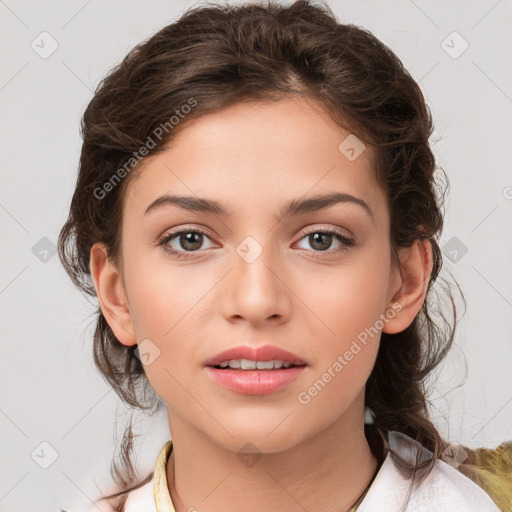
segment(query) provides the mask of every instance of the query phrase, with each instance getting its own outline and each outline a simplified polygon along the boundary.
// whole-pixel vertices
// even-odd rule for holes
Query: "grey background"
[[[0,137],[1,159],[0,218],[2,243],[0,285],[2,368],[0,380],[0,512],[82,510],[109,489],[109,467],[117,441],[114,432],[114,417],[119,416],[119,434],[128,413],[93,367],[91,345],[93,307],[72,286],[53,251],[71,199],[80,149],[79,120],[99,80],[135,45],[199,2],[171,1],[6,1],[0,1],[0,104],[1,114]],[[469,303],[457,333],[456,347],[440,371],[438,384],[433,390],[431,411],[437,426],[448,439],[469,445],[494,447],[512,437],[512,393],[510,364],[512,353],[512,246],[511,231],[512,209],[512,65],[512,2],[503,0],[469,1],[372,0],[363,2],[330,0],[329,4],[343,22],[354,22],[365,27],[391,46],[420,84],[433,113],[436,127],[434,149],[438,164],[447,172],[451,187],[446,206],[446,224],[441,243],[445,253],[444,278],[449,271],[459,281]],[[152,470],[158,452],[169,437],[166,415],[150,418],[139,414],[138,462],[143,475]],[[54,53],[43,59],[31,46],[33,41],[48,50],[51,42],[44,30],[59,44]],[[465,380],[464,355],[469,369]],[[459,56],[465,40],[469,46]]]

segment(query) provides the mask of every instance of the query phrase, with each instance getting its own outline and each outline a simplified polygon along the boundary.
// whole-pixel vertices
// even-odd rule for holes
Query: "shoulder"
[[[174,510],[167,487],[166,474],[166,463],[173,447],[171,439],[165,443],[158,456],[154,467],[154,471],[142,481],[140,486],[130,491],[125,504],[124,512],[158,512],[156,511],[174,512]],[[159,506],[157,508],[157,496],[158,494]]]
[[[501,444],[496,449],[480,448],[473,450],[468,450],[468,456],[466,461],[460,465],[459,470],[478,484],[489,495],[502,511],[507,511],[512,510],[512,440]]]
[[[433,510],[437,512],[501,512],[487,492],[457,469],[441,460],[436,460],[433,469],[418,487],[413,488],[409,496],[411,480],[401,473],[392,458],[389,452],[366,496],[359,507],[357,512],[379,512],[383,510],[398,510],[408,502],[407,510],[411,512],[429,512]],[[400,443],[396,445],[403,455],[408,458],[419,449],[432,454],[415,441],[407,436],[400,434]]]
[[[167,485],[166,468],[166,463],[172,451],[173,447],[172,440],[168,440],[164,445],[159,454],[155,463],[154,470],[151,475],[148,475],[146,483],[140,487],[131,491],[125,505],[125,512],[158,512],[156,511],[174,512],[174,508],[170,496]],[[157,508],[157,498],[159,506]]]
[[[141,487],[135,490],[130,492],[125,507],[125,512],[157,512],[157,510],[154,495],[154,477],[152,479]]]
[[[157,512],[153,489],[154,489],[154,476],[148,482],[141,486],[128,492],[124,508],[124,512]],[[82,512],[117,512],[117,509],[114,505],[114,501],[104,500],[99,500],[90,504],[90,506],[82,510]]]

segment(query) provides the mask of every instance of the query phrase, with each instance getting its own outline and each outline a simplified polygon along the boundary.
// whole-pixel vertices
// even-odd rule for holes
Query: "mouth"
[[[256,370],[271,371],[277,369],[285,369],[293,367],[307,365],[306,361],[299,356],[276,346],[268,345],[269,344],[256,347],[248,345],[241,345],[230,348],[213,356],[203,363],[205,366],[220,369],[229,369],[245,371]]]
[[[221,370],[233,370],[241,372],[254,371],[280,371],[301,366],[307,366],[306,363],[302,362],[293,363],[288,361],[277,360],[263,361],[257,361],[245,359],[235,359],[231,360],[226,360],[216,365],[208,365],[209,367]]]
[[[304,375],[308,364],[299,356],[276,346],[266,344],[256,347],[248,345],[241,345],[230,348],[210,358],[204,363],[209,377],[215,384],[233,392],[248,395],[268,395],[285,388]]]
[[[263,361],[259,361],[240,359],[242,360],[227,360],[215,365],[206,366],[207,373],[214,383],[232,392],[245,395],[258,395],[260,396],[272,394],[287,387],[303,375],[308,365],[302,362],[293,363],[280,360]]]

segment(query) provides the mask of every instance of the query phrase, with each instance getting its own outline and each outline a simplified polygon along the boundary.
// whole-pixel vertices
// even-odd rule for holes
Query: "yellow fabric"
[[[167,483],[166,472],[166,464],[172,450],[172,440],[169,440],[162,449],[156,461],[154,473],[154,494],[157,512],[175,512],[171,499]]]
[[[470,462],[461,464],[458,469],[481,487],[493,500],[502,512],[512,512],[512,440],[506,443],[503,443],[495,449],[479,448],[470,452]]]
[[[474,451],[473,463],[461,464],[457,469],[477,483],[493,500],[502,512],[512,512],[512,442],[504,443],[494,450],[481,448]],[[154,494],[157,512],[175,512],[168,487],[166,473],[166,465],[172,450],[172,440],[169,440],[162,449],[156,461],[154,472]],[[368,491],[369,487],[348,512],[356,512]]]

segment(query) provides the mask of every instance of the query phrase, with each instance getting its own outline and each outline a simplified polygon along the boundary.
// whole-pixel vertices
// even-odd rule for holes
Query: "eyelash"
[[[323,254],[330,254],[348,251],[350,247],[355,246],[355,240],[346,236],[343,231],[333,228],[327,229],[317,229],[304,233],[299,240],[301,240],[311,234],[317,233],[334,235],[336,239],[342,243],[341,247],[337,249],[329,251],[309,251],[313,253],[313,257],[323,258]],[[179,258],[190,258],[194,253],[200,251],[177,251],[169,247],[168,243],[175,237],[184,233],[198,233],[210,238],[207,232],[198,227],[181,229],[164,235],[158,242],[158,246],[162,246],[165,251]]]

